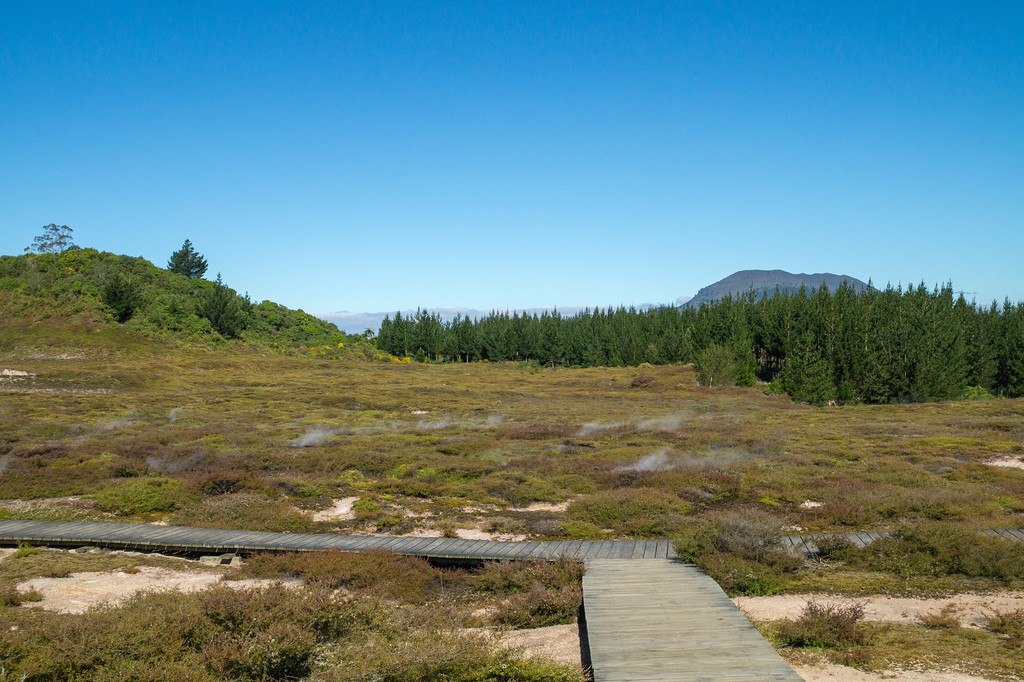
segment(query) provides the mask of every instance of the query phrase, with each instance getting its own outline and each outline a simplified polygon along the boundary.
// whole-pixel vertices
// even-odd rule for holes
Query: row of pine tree
[[[857,291],[842,284],[834,293],[825,287],[759,298],[752,292],[695,308],[589,309],[569,317],[555,311],[538,315],[495,312],[479,320],[459,316],[449,323],[427,311],[385,318],[377,336],[377,348],[392,354],[441,361],[531,361],[550,366],[613,366],[694,362],[698,365],[725,360],[734,364],[725,374],[739,383],[752,383],[756,375],[799,400],[817,403],[829,401],[880,403],[952,399],[978,393],[1015,397],[1024,395],[1024,304],[980,306],[954,295],[951,284],[929,291],[924,285]]]

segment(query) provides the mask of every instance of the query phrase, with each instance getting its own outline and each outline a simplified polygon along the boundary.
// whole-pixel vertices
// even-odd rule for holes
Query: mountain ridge
[[[738,271],[714,283],[700,289],[696,295],[680,307],[698,307],[703,303],[710,303],[730,295],[735,296],[745,294],[752,289],[759,299],[764,295],[773,296],[776,289],[785,293],[794,293],[804,286],[809,289],[816,289],[824,285],[834,292],[844,281],[858,292],[866,290],[870,285],[849,275],[838,275],[831,273],[791,273],[780,269],[770,270],[751,269]]]

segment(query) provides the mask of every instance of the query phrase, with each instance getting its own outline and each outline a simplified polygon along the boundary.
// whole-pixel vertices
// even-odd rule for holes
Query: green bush
[[[837,535],[828,535],[815,538],[814,543],[818,550],[818,555],[823,559],[847,562],[852,560],[856,555],[857,549],[853,542],[843,536]]]
[[[786,646],[820,648],[840,648],[852,646],[862,646],[868,643],[869,633],[860,623],[864,614],[864,604],[841,605],[837,604],[826,604],[810,601],[805,606],[799,618],[794,621],[784,621],[777,629],[777,639]]]
[[[780,590],[787,576],[803,566],[804,558],[786,552],[779,544],[783,526],[782,520],[761,512],[728,514],[712,520],[693,523],[683,527],[675,544],[677,553],[683,561],[696,563],[729,594],[755,596],[774,594]]]
[[[715,551],[711,551],[701,555],[696,563],[730,595],[769,596],[779,592],[783,582],[782,571],[775,567],[733,555]]]
[[[940,576],[957,575],[998,579],[1005,582],[1024,579],[1024,544],[948,524],[934,524],[926,526],[907,526],[897,529],[891,536],[868,545],[856,555],[859,564],[872,570],[886,571],[907,578],[918,576]]]
[[[735,384],[741,368],[733,351],[728,348],[713,344],[699,353],[694,363],[694,367],[696,371],[698,383],[703,386],[729,386]]]
[[[137,516],[174,510],[183,499],[180,480],[164,478],[143,478],[125,481],[104,489],[96,494],[97,505],[107,511],[123,516]]]

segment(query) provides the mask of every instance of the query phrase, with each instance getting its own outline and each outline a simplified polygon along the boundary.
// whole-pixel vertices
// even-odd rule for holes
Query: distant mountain
[[[340,311],[338,312],[316,312],[310,313],[320,319],[334,324],[343,331],[350,334],[361,333],[368,329],[377,332],[385,315],[393,319],[396,311],[384,312],[358,312]],[[442,322],[449,323],[458,315],[471,319],[480,319],[488,317],[492,312],[512,314],[516,312],[521,315],[541,315],[546,312],[551,313],[556,307],[507,308],[503,307],[486,310],[471,309],[463,307],[451,308],[428,308],[427,312],[438,315]],[[585,309],[581,306],[558,306],[557,309],[561,316],[573,316]],[[639,311],[660,306],[659,304],[645,304],[635,306]],[[403,317],[414,317],[417,311],[410,309],[400,311]]]
[[[829,273],[795,274],[780,270],[744,270],[735,273],[715,283],[703,288],[681,307],[699,307],[701,303],[715,301],[729,294],[735,295],[744,294],[753,289],[759,299],[764,293],[771,297],[777,288],[780,292],[795,293],[802,286],[806,286],[807,290],[818,289],[824,284],[833,292],[845,281],[859,292],[865,290],[868,285],[862,281],[847,275],[838,275]]]

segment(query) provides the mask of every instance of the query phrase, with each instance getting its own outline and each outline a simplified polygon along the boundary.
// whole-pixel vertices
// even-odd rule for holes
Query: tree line
[[[702,380],[717,385],[723,380],[750,385],[758,378],[798,400],[821,404],[828,401],[879,403],[952,399],[972,394],[1024,396],[1024,303],[980,306],[954,294],[951,284],[929,290],[925,286],[870,288],[860,293],[844,284],[832,292],[826,287],[760,297],[752,291],[693,308],[662,307],[640,310],[633,308],[587,309],[575,315],[494,312],[480,319],[460,316],[449,322],[428,311],[385,317],[376,338],[378,349],[396,355],[434,361],[525,361],[551,366],[635,366],[641,364],[694,363]]]

